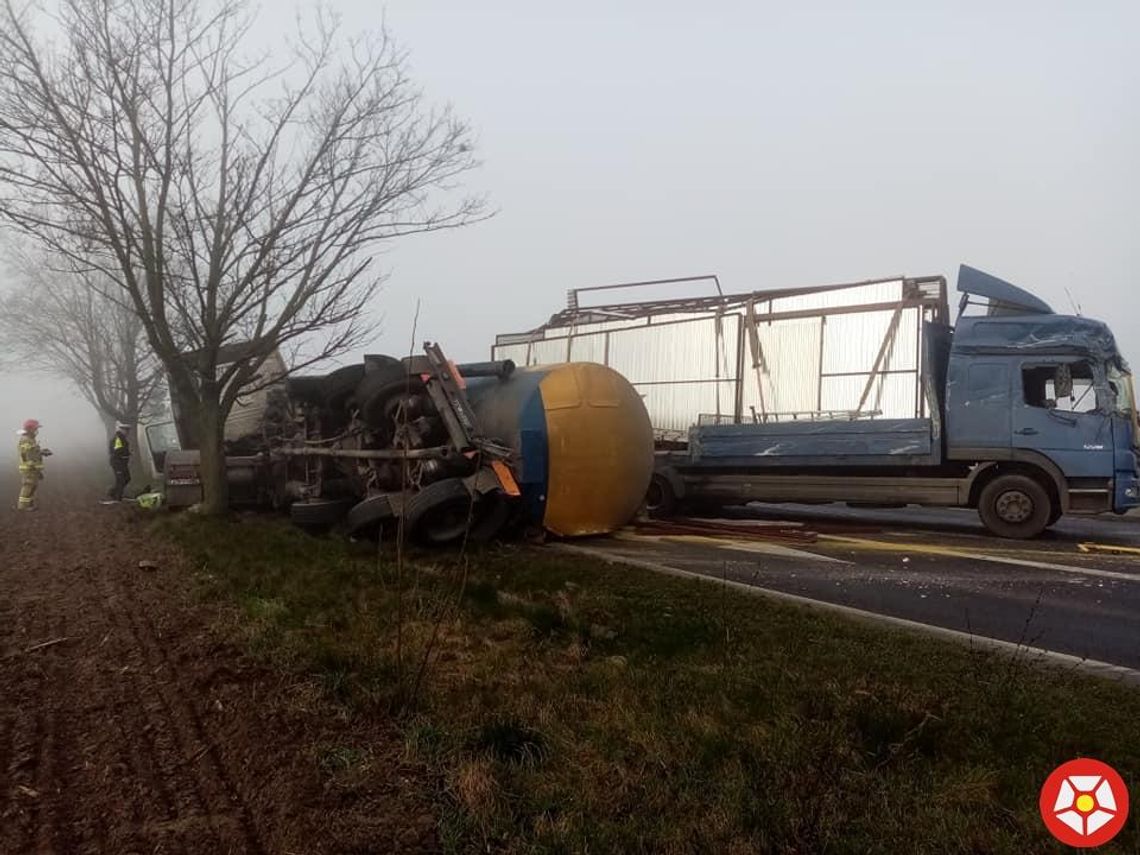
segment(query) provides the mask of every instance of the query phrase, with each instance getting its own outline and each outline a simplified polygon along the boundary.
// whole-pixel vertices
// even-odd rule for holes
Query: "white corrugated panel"
[[[637,385],[638,392],[643,396],[653,427],[658,430],[685,431],[697,422],[702,414],[714,415],[719,414],[732,416],[735,406],[735,383],[731,381],[679,384]]]
[[[882,311],[828,316],[824,328],[823,374],[828,374],[872,371],[895,313],[891,311]],[[917,360],[918,326],[919,309],[907,309],[902,312],[885,367],[894,370],[916,370]]]
[[[609,365],[635,384],[662,380],[679,381],[730,379],[735,378],[738,317],[731,316],[721,319],[723,335],[718,339],[716,319],[710,319],[610,332]]]
[[[821,292],[778,298],[771,301],[773,313],[852,307],[863,305],[896,302],[903,297],[903,280],[891,280],[891,281]],[[767,308],[767,301],[758,302],[758,312]]]
[[[512,344],[495,348],[495,356],[530,365],[584,360],[608,364],[637,386],[645,398],[655,429],[684,430],[704,415],[732,416],[735,406],[738,347],[743,342],[743,419],[748,420],[753,409],[759,414],[798,414],[802,417],[821,411],[854,411],[895,314],[894,310],[862,311],[759,323],[758,332],[767,370],[760,378],[752,368],[752,354],[746,337],[739,337],[743,316],[704,310],[634,319],[613,318],[595,323],[548,329],[536,335],[546,338],[529,344]],[[920,335],[919,309],[902,311],[884,369],[913,373],[890,375],[875,384],[864,410],[874,410],[877,395],[884,417],[912,417],[918,409],[916,393]],[[903,280],[890,281],[757,302],[757,314],[822,311],[898,302],[903,296]]]
[[[547,365],[567,362],[568,353],[568,341],[564,339],[555,339],[534,343],[531,348],[530,365]]]
[[[525,366],[529,363],[527,361],[529,349],[529,344],[513,344],[511,345],[498,345],[493,348],[492,354],[492,358],[497,361],[502,360],[512,360],[516,365]]]
[[[913,418],[917,412],[917,389],[915,376],[911,374],[879,376],[873,385],[863,409],[867,412],[880,411],[880,418]],[[845,377],[827,377],[822,380],[822,410],[853,411],[857,409],[869,375]]]
[[[592,362],[606,364],[606,340],[608,333],[602,332],[588,335],[580,335],[573,337],[570,341],[570,362]]]
[[[767,372],[762,375],[763,389],[763,404],[758,385],[757,372],[752,370],[752,356],[746,345],[744,393],[744,415],[749,416],[753,407],[757,413],[783,413],[816,411],[817,407],[821,324],[819,319],[794,319],[760,325],[758,332]]]

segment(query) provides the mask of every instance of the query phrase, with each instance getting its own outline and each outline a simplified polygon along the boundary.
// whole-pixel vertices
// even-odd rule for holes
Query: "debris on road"
[[[1095,543],[1079,543],[1077,548],[1080,552],[1089,554],[1130,555],[1135,556],[1140,555],[1140,548],[1119,545]]]
[[[70,637],[60,637],[51,640],[35,644],[25,649],[24,653],[29,653],[48,648],[73,639]]]
[[[637,534],[667,536],[683,535],[715,537],[729,537],[752,540],[770,540],[808,544],[818,542],[818,533],[795,523],[735,522],[720,520],[701,520],[689,518],[677,518],[668,521],[654,520],[637,522],[633,527]]]

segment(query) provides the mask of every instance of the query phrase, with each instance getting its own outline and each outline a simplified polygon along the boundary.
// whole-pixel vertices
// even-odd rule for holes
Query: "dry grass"
[[[1096,756],[1114,765],[1134,785],[1140,781],[1140,693],[776,604],[635,570],[623,570],[528,549],[507,548],[477,556],[461,610],[442,626],[424,693],[411,708],[393,695],[393,590],[390,569],[332,539],[308,539],[269,520],[234,524],[199,522],[171,529],[203,568],[204,593],[238,602],[253,650],[288,668],[318,675],[325,690],[355,716],[401,715],[408,757],[439,773],[441,838],[451,851],[562,852],[1054,852],[1036,811],[1037,790],[1054,765],[1078,755]],[[446,558],[429,556],[411,601],[404,639],[413,653],[424,648],[449,570]],[[1120,839],[1120,851],[1137,851],[1140,836],[1133,822]]]

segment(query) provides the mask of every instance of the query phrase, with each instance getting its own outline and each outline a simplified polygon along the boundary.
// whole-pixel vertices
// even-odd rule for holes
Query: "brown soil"
[[[402,742],[387,722],[349,721],[310,685],[262,667],[246,658],[218,627],[218,614],[189,598],[189,572],[170,548],[150,540],[124,507],[76,506],[75,499],[48,489],[38,512],[19,514],[4,500],[0,519],[0,852],[216,853],[419,852],[438,849],[424,776],[401,759]],[[155,562],[156,570],[140,569],[140,561]]]

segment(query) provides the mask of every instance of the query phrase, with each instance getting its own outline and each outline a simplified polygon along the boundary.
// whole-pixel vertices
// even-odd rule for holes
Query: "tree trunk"
[[[115,431],[116,419],[102,410],[98,408],[98,415],[104,427],[106,443],[109,443]]]
[[[229,498],[224,442],[225,419],[220,403],[220,391],[215,384],[203,384],[202,394],[197,421],[200,458],[200,476],[202,481],[203,499],[200,510],[206,515],[220,515],[228,512]]]

